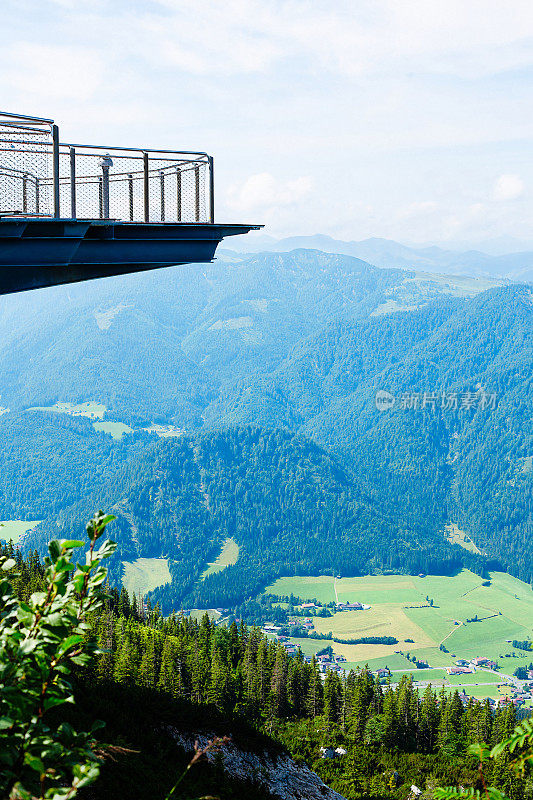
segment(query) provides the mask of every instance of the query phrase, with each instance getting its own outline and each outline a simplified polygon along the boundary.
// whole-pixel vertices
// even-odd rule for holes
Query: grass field
[[[101,431],[105,433],[111,434],[112,438],[117,440],[121,439],[124,433],[130,433],[133,429],[127,425],[121,422],[107,421],[100,421],[92,423],[96,431]]]
[[[122,582],[127,591],[131,594],[135,593],[136,597],[143,596],[148,592],[166,583],[170,582],[171,578],[167,559],[159,558],[139,558],[132,562],[123,561],[124,569],[124,573]]]
[[[315,655],[319,651],[333,644],[332,642],[307,638],[296,638],[296,637],[290,640],[295,644],[300,647],[304,655],[309,656]]]
[[[469,536],[454,523],[445,525],[445,538],[452,543],[457,544],[469,551],[475,553],[480,554],[481,552]]]
[[[396,654],[392,650],[389,654],[382,657],[370,657],[363,660],[360,656],[355,660],[347,660],[345,667],[348,669],[353,669],[367,665],[370,669],[374,671],[380,668],[388,668],[391,670],[401,670],[405,669],[406,672],[413,668],[413,664],[400,654]],[[335,653],[338,646],[332,642]],[[367,645],[368,651],[371,655],[371,646]]]
[[[413,679],[419,683],[428,683],[430,682],[436,685],[444,683],[446,680],[447,676],[444,670],[440,669],[423,669],[421,670],[416,670],[412,672]],[[394,673],[392,677],[395,677]]]
[[[445,690],[448,694],[452,694],[456,691],[461,692],[464,687],[467,694],[468,695],[478,699],[492,698],[497,699],[502,696],[498,692],[496,686],[475,686],[468,685],[463,687],[455,685],[445,686]]]
[[[20,537],[27,531],[31,529],[41,522],[41,520],[28,521],[14,520],[5,520],[0,522],[0,540],[11,541],[15,544],[19,541]]]
[[[27,410],[52,411],[60,413],[65,413],[74,416],[84,416],[93,419],[102,419],[106,410],[106,405],[92,401],[79,404],[74,404],[67,402],[56,402],[53,406],[45,407],[33,407]]]
[[[294,594],[305,600],[315,599],[322,602],[357,600],[372,607],[368,610],[336,613],[330,618],[314,617],[316,630],[340,638],[358,638],[362,636],[395,636],[400,642],[396,645],[347,645],[332,643],[335,653],[346,656],[348,668],[367,663],[374,669],[387,666],[391,669],[412,668],[412,664],[399,652],[412,654],[436,668],[450,666],[458,659],[483,655],[498,662],[502,671],[511,675],[516,668],[533,661],[533,654],[513,649],[511,640],[533,638],[533,593],[530,586],[505,573],[492,572],[490,586],[484,586],[481,578],[466,569],[454,576],[373,576],[335,579],[331,576],[280,578],[264,591],[282,595]],[[464,684],[498,681],[492,674],[483,681],[478,675],[462,676]],[[417,679],[423,681],[423,672],[418,670]],[[427,604],[426,596],[433,600],[433,608]],[[451,677],[450,682],[460,684],[460,679]],[[449,652],[439,650],[441,642]],[[477,616],[479,621],[467,622]]]
[[[229,538],[224,541],[221,552],[215,561],[210,563],[201,576],[202,581],[206,576],[223,570],[228,566],[233,565],[237,562],[239,554],[239,547],[236,541],[232,538]]]
[[[320,602],[327,603],[335,600],[335,595],[333,587],[333,577],[329,576],[309,577],[294,577],[282,577],[277,580],[264,591],[279,595],[290,595],[291,593],[306,600],[311,600],[315,599]]]
[[[494,673],[481,670],[479,670],[472,674],[450,675],[444,673],[449,683],[453,685],[457,685],[480,684],[484,683],[498,685],[501,681],[501,677]]]

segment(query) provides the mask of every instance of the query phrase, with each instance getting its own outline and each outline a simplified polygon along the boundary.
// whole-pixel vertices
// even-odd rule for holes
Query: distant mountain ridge
[[[380,238],[370,238],[360,241],[346,241],[338,240],[326,235],[318,234],[311,236],[293,236],[277,241],[265,236],[251,237],[236,243],[245,252],[263,251],[276,252],[286,252],[295,249],[316,249],[324,252],[348,255],[364,260],[378,267],[391,268],[411,269],[455,275],[467,275],[479,277],[504,278],[522,282],[533,282],[533,250],[496,255],[492,255],[476,250],[458,251],[444,249],[436,246],[410,247],[388,239]]]
[[[288,253],[262,253],[210,264],[178,267],[146,274],[51,289],[0,298],[0,405],[13,409],[53,405],[57,400],[75,402],[97,399],[126,424],[169,420],[188,430],[202,427],[205,410],[227,384],[258,371],[273,370],[301,339],[318,332],[326,323],[339,319],[351,320],[407,309],[416,309],[440,296],[467,297],[500,285],[501,281],[433,276],[397,269],[379,269],[357,258],[306,250]]]

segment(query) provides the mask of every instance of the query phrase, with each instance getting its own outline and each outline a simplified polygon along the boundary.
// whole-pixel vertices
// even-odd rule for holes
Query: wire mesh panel
[[[213,222],[212,160],[204,153],[190,153],[114,148],[59,143],[56,126],[50,121],[0,114],[0,213],[43,215],[82,219],[111,219],[138,222]]]
[[[207,157],[191,158],[179,157],[179,154],[165,156],[145,151],[99,150],[78,145],[71,147],[60,145],[60,204],[61,216],[75,216],[79,218],[107,218],[130,221],[165,222],[208,222],[210,210],[208,178],[209,161]]]
[[[14,116],[0,113],[0,213],[22,213],[50,215],[53,211],[53,201],[51,189],[53,164],[52,153],[52,122],[48,121]]]

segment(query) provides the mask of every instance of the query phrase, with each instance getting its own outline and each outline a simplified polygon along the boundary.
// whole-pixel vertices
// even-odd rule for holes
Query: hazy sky
[[[53,117],[60,125],[62,139],[140,146],[207,150],[215,155],[218,220],[267,223],[269,234],[279,236],[320,232],[350,240],[382,235],[408,242],[473,243],[504,234],[533,241],[533,158],[532,154],[533,8],[530,0],[371,0],[163,0],[159,2],[90,0],[2,0],[0,60],[3,110]]]

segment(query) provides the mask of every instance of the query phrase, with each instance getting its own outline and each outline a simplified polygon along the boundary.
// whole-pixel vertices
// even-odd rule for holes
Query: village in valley
[[[497,687],[501,696],[496,699],[489,697],[485,698],[493,709],[505,707],[511,703],[516,708],[529,707],[533,698],[533,669],[527,669],[525,680],[499,672],[499,665],[490,658],[483,656],[476,656],[471,661],[457,659],[454,666],[445,668],[444,672],[450,676],[474,675],[479,671],[492,671],[499,682]],[[445,681],[425,679],[423,670],[431,670],[431,665],[425,664],[407,672],[403,670],[391,670],[387,667],[379,667],[371,671],[383,685],[396,686],[402,674],[412,674],[416,686],[425,687],[429,684],[436,685]],[[346,666],[346,656],[334,653],[333,647],[329,645],[313,656],[304,656],[304,660],[310,664],[314,657],[323,681],[328,671],[334,671],[345,677],[349,671]],[[275,638],[286,651],[288,656],[296,657],[301,649],[291,641],[290,637],[279,632],[278,626],[266,624],[262,629],[264,633]],[[468,686],[462,686],[458,694],[465,707],[472,696],[467,691]],[[312,621],[309,617],[303,624],[308,630],[312,630]],[[478,697],[473,700],[480,702]],[[483,684],[473,684],[478,686]]]
[[[233,620],[259,626],[266,635],[279,643],[290,657],[302,656],[308,663],[315,659],[323,681],[330,670],[346,677],[351,670],[367,668],[381,684],[395,687],[404,675],[409,675],[422,692],[429,684],[450,693],[456,691],[465,706],[470,699],[488,703],[494,709],[513,704],[517,710],[533,708],[533,628],[533,592],[530,586],[505,573],[491,573],[491,580],[484,580],[466,569],[454,576],[406,575],[384,575],[343,578],[339,575],[280,578],[247,606],[236,609],[218,608],[181,610],[184,615],[199,618],[207,611],[216,625],[229,625]],[[152,585],[165,583],[170,577],[166,559],[139,559],[133,564],[125,563],[125,586],[139,598],[152,586],[143,586],[147,574],[160,576]],[[8,520],[1,523],[1,538],[19,543],[39,523]],[[204,574],[224,569],[238,559],[238,545],[231,539],[225,542],[219,559],[208,567]]]
[[[487,700],[493,709],[513,704],[517,710],[532,707],[533,683],[533,654],[529,629],[522,642],[508,637],[519,631],[520,605],[526,602],[530,611],[533,605],[531,588],[508,575],[493,573],[491,581],[483,581],[465,570],[457,578],[430,576],[369,576],[355,579],[323,578],[280,579],[267,590],[280,593],[271,596],[287,613],[285,622],[264,620],[261,627],[264,633],[277,640],[290,656],[295,657],[301,652],[307,663],[315,659],[324,680],[329,670],[346,676],[351,669],[366,668],[384,685],[395,686],[404,674],[411,675],[415,684],[422,690],[429,684],[449,692],[457,690],[464,705],[472,698],[480,702]],[[409,596],[423,587],[431,589],[432,598],[427,594],[417,601]],[[298,589],[298,595],[280,596],[282,590],[290,586]],[[501,610],[487,606],[493,597],[500,599]],[[308,596],[312,589],[320,599],[303,599],[305,586]],[[462,611],[470,616],[458,618],[458,601],[462,601]],[[355,587],[361,587],[360,599],[353,598]],[[470,604],[475,604],[477,613],[469,615]],[[442,639],[438,626],[442,621]]]

